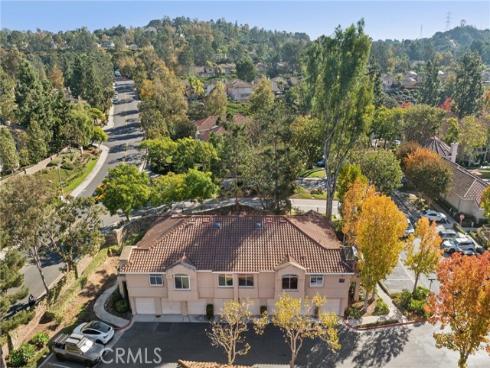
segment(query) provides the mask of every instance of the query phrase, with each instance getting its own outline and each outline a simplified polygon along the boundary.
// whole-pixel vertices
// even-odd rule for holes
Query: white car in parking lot
[[[101,344],[106,344],[113,338],[114,334],[114,329],[109,325],[103,322],[99,321],[92,321],[90,322],[82,323],[73,330],[73,334],[83,335],[91,340]]]
[[[447,223],[447,216],[444,214],[440,212],[433,210],[428,209],[430,210],[425,210],[421,212],[421,216],[424,217],[428,218],[431,221],[433,221],[437,223]]]

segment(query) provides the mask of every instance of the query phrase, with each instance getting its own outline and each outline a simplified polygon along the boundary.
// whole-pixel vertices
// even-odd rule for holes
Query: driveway
[[[359,333],[345,328],[341,330],[340,339],[342,347],[339,352],[333,352],[320,341],[307,342],[301,351],[298,361],[298,366],[311,368],[326,367],[356,368],[375,367],[407,368],[411,367],[444,368],[457,366],[457,353],[435,347],[432,335],[434,328],[429,325],[388,328]],[[211,346],[205,331],[209,328],[209,324],[183,323],[143,323],[136,323],[120,337],[100,367],[175,367],[177,359],[200,361],[215,361],[224,363],[222,350]],[[237,364],[255,364],[259,367],[288,367],[289,351],[280,331],[269,326],[263,336],[257,336],[250,332],[247,340],[252,347],[247,356],[237,358]],[[482,351],[469,359],[469,366],[473,368],[488,367],[488,355]],[[58,362],[53,356],[43,367],[81,367],[76,363]],[[116,364],[116,353],[119,360]]]

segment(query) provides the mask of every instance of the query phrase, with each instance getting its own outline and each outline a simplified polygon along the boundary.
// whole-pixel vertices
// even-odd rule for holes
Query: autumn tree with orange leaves
[[[342,231],[345,237],[346,242],[350,244],[354,244],[356,235],[358,221],[360,217],[362,205],[365,199],[373,196],[376,192],[374,186],[368,184],[364,177],[359,177],[351,184],[344,196],[342,208]]]
[[[448,164],[436,153],[428,149],[419,147],[404,159],[404,167],[405,175],[416,188],[428,198],[438,198],[447,191],[451,182],[451,173]]]
[[[385,278],[394,268],[398,260],[399,255],[403,247],[403,242],[401,238],[404,234],[407,224],[405,216],[398,208],[389,196],[374,194],[363,201],[361,209],[362,215],[357,222],[356,235],[356,244],[360,254],[359,266],[361,282],[366,290],[366,297],[364,303],[364,308],[367,308],[370,293],[373,297],[375,288],[378,282]]]
[[[441,332],[433,333],[437,348],[443,347],[459,352],[458,368],[466,368],[468,357],[479,349],[486,349],[490,354],[490,340],[488,336],[490,332],[490,251],[480,256],[471,257],[455,254],[440,263],[437,274],[440,285],[439,294],[430,296],[428,304],[428,310],[432,315],[429,320],[433,324],[441,324]]]
[[[440,247],[441,239],[437,231],[435,222],[430,223],[426,217],[422,217],[417,221],[415,232],[406,242],[407,256],[405,263],[415,274],[415,280],[412,294],[415,293],[418,281],[421,274],[427,275],[434,271],[438,264],[441,252]]]

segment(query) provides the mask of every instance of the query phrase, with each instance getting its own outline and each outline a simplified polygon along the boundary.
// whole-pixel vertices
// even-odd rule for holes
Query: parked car
[[[460,234],[455,231],[456,230],[444,228],[442,227],[443,228],[439,229],[438,233],[442,240],[442,241],[454,239],[458,238]]]
[[[484,252],[484,248],[477,244],[471,239],[466,237],[460,237],[456,238],[443,241],[442,246],[445,253],[452,254],[456,252],[462,253],[464,255],[472,255],[481,254]]]
[[[447,216],[444,214],[440,212],[433,210],[432,210],[428,209],[430,210],[425,210],[421,212],[421,216],[428,218],[431,221],[433,221],[437,223],[447,223]]]
[[[92,321],[90,322],[82,323],[73,330],[73,333],[76,334],[82,335],[100,344],[106,344],[113,338],[114,334],[114,329],[109,325],[103,322],[99,321]]]
[[[69,335],[65,334],[60,334],[54,341],[51,346],[51,350],[59,360],[68,360],[82,362],[83,364],[92,366],[96,364],[100,361],[105,349],[103,345],[97,343],[79,334],[73,334]]]
[[[406,228],[404,236],[407,237],[414,233],[415,231],[415,230],[410,220],[407,217],[407,228]]]

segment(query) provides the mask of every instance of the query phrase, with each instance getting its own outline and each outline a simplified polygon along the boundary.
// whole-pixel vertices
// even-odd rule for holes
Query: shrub
[[[23,324],[27,324],[34,316],[34,311],[29,311],[25,310],[15,314],[12,318],[0,322],[0,332],[1,330],[3,334],[14,329]]]
[[[407,290],[403,290],[400,294],[399,298],[400,306],[405,309],[407,309],[412,297],[411,293]]]
[[[425,302],[427,299],[430,293],[429,289],[426,288],[421,286],[418,286],[416,289],[414,294],[413,295],[413,299],[420,300]]]
[[[260,305],[260,314],[263,315],[265,313],[267,313],[267,307],[266,305],[262,305],[261,307]]]
[[[425,300],[418,300],[412,299],[409,304],[407,309],[411,312],[412,312],[421,317],[426,317],[425,304]]]
[[[206,315],[209,321],[210,320],[214,317],[214,305],[212,304],[207,304],[206,307]]]
[[[47,164],[48,167],[57,166],[61,163],[61,159],[57,158],[53,159]]]
[[[348,318],[356,319],[360,319],[362,317],[363,313],[361,310],[351,306],[347,309],[346,314]]]
[[[379,299],[376,302],[375,308],[374,311],[374,315],[378,316],[387,315],[389,312],[389,308],[388,306],[383,300]]]
[[[114,304],[114,309],[119,313],[124,313],[128,312],[129,308],[129,306],[126,300],[124,299],[119,299],[121,300],[117,300]]]
[[[39,349],[40,349],[46,346],[49,341],[49,335],[44,332],[40,332],[36,334],[35,334],[30,341],[33,345],[34,345]]]
[[[73,163],[69,162],[64,162],[66,163],[63,163],[61,167],[66,170],[73,170],[75,167]]]
[[[314,195],[323,195],[324,193],[323,189],[319,188],[315,188],[311,190],[310,193]]]
[[[16,367],[25,367],[30,361],[34,356],[36,352],[36,347],[33,345],[24,343],[17,349],[12,352],[9,357],[9,366]]]

